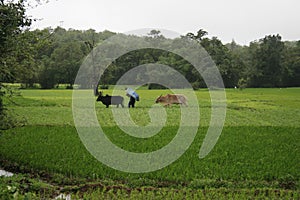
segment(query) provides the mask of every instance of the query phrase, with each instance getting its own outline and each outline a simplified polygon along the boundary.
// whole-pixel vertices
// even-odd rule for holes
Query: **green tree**
[[[12,76],[11,70],[16,63],[14,56],[18,46],[18,38],[21,33],[23,28],[29,27],[31,23],[31,19],[28,18],[25,14],[25,8],[24,1],[21,0],[15,3],[8,1],[1,0],[0,3],[0,61],[0,70],[1,74],[0,81],[1,82],[8,80],[13,79],[13,74]]]
[[[218,38],[214,37],[211,39],[207,39],[207,38],[201,41],[201,44],[212,58],[219,70],[222,76],[225,87],[233,87],[237,85],[238,79],[238,70],[235,70],[232,66],[232,56],[228,48],[224,45],[222,43]]]
[[[237,85],[240,78],[241,78],[242,70],[244,66],[242,61],[239,58],[238,53],[233,54],[239,47],[234,41],[230,44],[229,48],[225,45],[216,37],[209,38],[205,37],[208,33],[201,28],[196,34],[188,33],[185,37],[192,39],[200,43],[201,45],[207,52],[215,63],[219,70],[224,82],[225,87],[233,87]],[[197,79],[199,80],[194,82],[194,85],[199,86],[204,86],[203,79]],[[204,74],[210,74],[210,76],[214,76],[208,71]]]
[[[40,42],[38,46],[37,62],[39,65],[38,81],[43,89],[51,89],[56,85],[60,83],[65,83],[69,84],[68,88],[72,88],[73,83],[78,69],[80,65],[80,62],[88,52],[88,48],[85,44],[84,41],[86,34],[81,31],[70,29],[68,31],[60,27],[58,27],[53,30],[49,29],[46,29],[42,31],[37,31],[40,36]]]
[[[39,74],[38,81],[40,84],[42,89],[52,89],[58,83],[57,72],[53,67],[54,64],[48,56],[44,56],[41,60],[41,64]]]
[[[236,86],[242,89],[247,87],[249,86],[249,82],[250,76],[249,78],[250,73],[249,64],[249,55],[248,51],[249,47],[245,46],[238,45],[233,39],[232,42],[226,45],[229,50],[231,54],[231,64],[232,72],[234,75],[234,86]]]
[[[58,81],[58,83],[65,83],[69,84],[69,88],[72,88],[78,71],[82,61],[85,55],[82,51],[81,45],[85,45],[83,43],[75,42],[70,42],[68,43],[63,43],[60,47],[55,49],[51,56],[52,63],[53,67],[53,69],[56,69]]]
[[[36,62],[37,47],[36,46],[39,42],[37,37],[35,36],[35,32],[34,32],[27,30],[18,36],[16,46],[17,44],[16,49],[14,52],[14,57],[16,60],[16,65],[12,68],[12,72],[14,77],[14,82],[22,83],[24,88],[25,87],[33,87],[33,84],[37,82],[38,70],[38,66]]]
[[[259,41],[259,46],[255,51],[253,57],[254,61],[253,62],[253,66],[255,69],[255,74],[253,74],[252,85],[256,87],[278,87],[282,86],[282,79],[284,71],[283,64],[283,56],[284,44],[281,40],[281,35],[269,35]]]
[[[18,37],[22,32],[22,30],[30,25],[31,21],[25,14],[26,9],[25,8],[24,1],[20,0],[16,2],[11,1],[7,1],[1,0],[0,3],[0,129],[8,128],[13,120],[8,118],[5,107],[3,104],[3,98],[5,97],[5,93],[8,91],[3,84],[5,81],[14,79],[13,75],[12,70],[17,63],[15,57],[14,57],[18,41]]]
[[[295,44],[290,46],[286,45],[287,46],[284,53],[284,70],[283,85],[286,86],[295,87],[299,87],[300,85],[300,39],[299,41],[292,43]]]
[[[161,38],[165,38],[163,37],[165,36],[161,35],[161,31],[159,30],[151,30],[150,33],[148,33],[149,36],[156,39]]]
[[[202,29],[201,29],[197,31],[197,34],[189,33],[186,34],[186,37],[190,38],[199,42],[201,42],[208,33],[208,32]]]
[[[31,31],[34,33],[34,37],[36,38],[35,51],[35,63],[37,71],[36,83],[40,83],[41,87],[44,88],[53,88],[56,83],[54,76],[50,67],[51,61],[50,59],[51,55],[55,48],[53,34],[54,36],[54,32],[55,31],[50,28],[45,28],[47,29]]]

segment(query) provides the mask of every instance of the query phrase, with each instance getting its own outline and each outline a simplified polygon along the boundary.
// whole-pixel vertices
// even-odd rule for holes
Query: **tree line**
[[[27,88],[34,87],[37,82],[41,88],[48,89],[56,87],[59,84],[68,84],[67,88],[72,88],[76,75],[81,64],[85,58],[91,51],[95,47],[106,39],[116,34],[109,31],[97,32],[92,29],[83,31],[71,29],[67,30],[60,27],[54,29],[48,28],[41,30],[24,30],[17,34],[8,47],[1,43],[1,51],[6,53],[1,53],[1,70],[5,72],[1,74],[1,82],[14,83],[22,83],[22,86]],[[300,41],[288,42],[282,41],[281,35],[268,35],[261,39],[252,42],[247,46],[242,46],[233,41],[227,44],[223,44],[217,37],[208,38],[206,31],[201,29],[196,33],[189,33],[180,37],[185,37],[199,42],[212,58],[221,73],[225,87],[237,87],[241,88],[250,87],[295,87],[300,86]],[[122,56],[115,61],[108,68],[100,82],[103,85],[115,84],[120,77],[129,69],[147,63],[157,63],[169,65],[180,71],[187,79],[191,83],[195,89],[206,87],[205,83],[200,79],[195,78],[197,76],[192,66],[181,58],[175,55],[155,49],[141,49]],[[160,43],[167,39],[158,30],[154,30],[149,33],[149,38],[159,38]]]

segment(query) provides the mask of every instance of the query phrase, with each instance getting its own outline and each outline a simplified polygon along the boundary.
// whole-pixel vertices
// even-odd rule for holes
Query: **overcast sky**
[[[209,33],[208,37],[217,36],[224,43],[230,42],[233,38],[237,43],[247,45],[252,41],[262,38],[266,35],[273,34],[280,34],[284,40],[300,40],[300,0],[194,0],[90,0],[78,1],[76,0],[50,0],[50,2],[28,10],[28,14],[35,18],[42,19],[33,23],[33,29],[40,28],[61,26],[67,29],[70,28],[82,30],[86,30],[91,28],[97,31],[109,30],[115,32],[126,32],[142,28],[165,29],[173,31],[183,35],[189,32],[195,33],[201,28],[205,30]]]

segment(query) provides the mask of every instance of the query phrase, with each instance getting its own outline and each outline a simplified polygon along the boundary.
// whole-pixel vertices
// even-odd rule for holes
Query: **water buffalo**
[[[178,104],[188,106],[187,102],[187,98],[184,95],[180,94],[168,94],[164,96],[160,95],[156,100],[155,103],[161,103],[165,106],[171,106],[171,104]]]
[[[105,106],[106,104],[106,108],[108,108],[110,104],[111,105],[117,105],[118,108],[119,106],[120,104],[123,108],[124,107],[123,100],[124,102],[124,98],[121,96],[112,96],[108,95],[104,96],[103,97],[102,92],[100,92],[98,97],[96,101],[101,101]]]

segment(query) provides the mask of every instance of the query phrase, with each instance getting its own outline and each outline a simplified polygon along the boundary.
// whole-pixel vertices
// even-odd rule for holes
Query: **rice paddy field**
[[[82,143],[75,128],[72,113],[72,90],[59,89],[55,90],[21,90],[19,95],[13,97],[13,102],[7,101],[8,109],[14,112],[20,122],[20,126],[1,132],[0,139],[0,167],[17,174],[10,178],[0,177],[0,199],[9,198],[32,199],[51,198],[60,193],[71,194],[73,199],[229,199],[300,199],[300,88],[293,88],[253,89],[249,88],[242,90],[226,89],[227,106],[225,123],[220,138],[211,152],[204,159],[198,159],[199,151],[210,123],[211,115],[211,102],[208,90],[203,89],[195,92],[199,103],[200,113],[200,123],[196,136],[188,150],[177,160],[165,168],[147,173],[126,173],[111,168],[101,163],[90,154]],[[169,143],[176,134],[179,126],[180,112],[180,106],[176,105],[165,109],[167,116],[166,126],[157,134],[149,138],[136,138],[128,135],[119,128],[114,120],[112,109],[128,109],[111,107],[107,109],[101,102],[95,102],[97,118],[107,137],[117,146],[128,151],[137,152],[150,152],[161,148]],[[136,108],[129,110],[133,121],[138,125],[144,125],[150,122],[149,111],[157,96],[168,93],[168,90],[148,90],[143,88],[138,90],[141,100],[136,103]],[[111,94],[113,90],[104,90],[104,94]],[[124,95],[126,105],[129,99]]]

